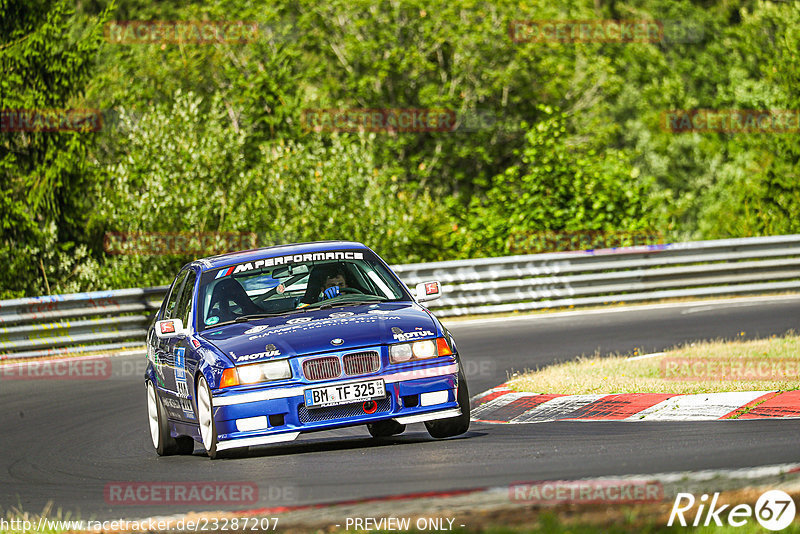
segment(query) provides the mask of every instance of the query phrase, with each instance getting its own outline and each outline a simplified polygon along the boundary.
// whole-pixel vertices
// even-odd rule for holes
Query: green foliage
[[[0,0],[0,108],[103,108],[107,120],[101,132],[0,132],[0,253],[9,258],[0,296],[45,293],[44,271],[54,291],[164,284],[187,256],[116,256],[103,253],[105,232],[254,231],[262,244],[337,238],[362,240],[393,262],[408,262],[508,254],[515,236],[541,232],[654,232],[672,241],[800,232],[800,145],[797,134],[677,133],[666,128],[665,111],[689,109],[800,109],[800,5],[797,1],[697,3],[686,0],[515,2],[390,0],[275,1],[266,5],[233,0],[198,1],[86,0],[74,15],[66,2],[58,0]],[[453,110],[459,121],[455,131],[358,134],[313,133],[303,129],[301,114],[308,108],[432,108]],[[102,38],[106,21],[253,21],[259,25],[258,38],[243,44],[125,44]],[[613,19],[663,22],[663,37],[652,42],[512,42],[508,32],[511,21]]]
[[[74,260],[87,257],[87,248],[81,245],[83,220],[88,210],[87,185],[92,181],[94,172],[87,162],[87,154],[94,135],[81,131],[3,131],[0,135],[0,255],[8,260],[0,281],[0,297],[68,291],[81,287],[83,269],[75,268]],[[75,17],[68,1],[56,0],[0,0],[0,64],[3,75],[0,79],[0,111],[24,110],[42,115],[52,114],[78,104],[83,89],[88,82],[95,54],[99,47],[104,14],[90,19]],[[51,279],[49,288],[45,275]]]
[[[446,232],[442,228],[445,215],[426,193],[414,194],[399,187],[396,177],[375,166],[369,137],[336,136],[325,140],[311,136],[301,141],[268,141],[258,146],[258,156],[248,161],[244,157],[248,136],[228,114],[222,98],[216,95],[207,104],[198,95],[176,92],[172,103],[157,105],[141,118],[122,110],[117,135],[121,159],[108,168],[106,181],[96,184],[97,203],[92,220],[93,233],[100,236],[107,232],[251,232],[257,234],[260,245],[332,239],[355,240],[368,244],[391,262],[443,257],[440,244]],[[187,256],[127,255],[108,258],[102,267],[101,279],[120,287],[135,284],[155,285],[168,283],[179,265],[194,258]]]
[[[703,236],[732,235],[767,235],[799,233],[800,225],[797,215],[800,211],[800,142],[796,131],[792,133],[767,133],[724,139],[718,144],[724,151],[716,173],[719,178],[702,203],[703,209],[699,224],[699,234]],[[724,107],[754,109],[800,110],[800,37],[797,30],[800,26],[800,10],[797,5],[764,3],[756,11],[743,10],[742,23],[736,30],[737,42],[744,65],[731,68],[731,85],[722,95]]]
[[[463,248],[473,253],[487,252],[496,255],[512,253],[513,239],[551,230],[581,231],[612,230],[636,231],[650,229],[648,198],[650,193],[639,177],[639,170],[632,165],[624,152],[611,149],[601,150],[590,145],[571,144],[568,136],[566,115],[543,106],[541,111],[545,118],[528,131],[520,164],[511,166],[496,178],[484,201],[473,201],[466,227],[462,227]]]
[[[306,49],[321,60],[322,72],[313,79],[313,107],[404,108],[444,108],[456,112],[459,126],[455,132],[417,132],[383,137],[376,146],[379,163],[391,166],[402,179],[447,195],[455,194],[462,203],[468,203],[472,195],[484,192],[497,171],[512,163],[513,149],[522,147],[525,132],[520,126],[521,121],[536,122],[538,103],[558,102],[571,83],[580,88],[591,83],[592,73],[580,73],[581,81],[571,76],[576,56],[568,48],[552,46],[546,55],[532,54],[509,40],[508,25],[511,20],[585,15],[591,17],[591,10],[579,7],[568,13],[543,1],[528,5],[517,2],[429,2],[416,0],[381,2],[335,0],[324,4],[308,2],[299,11],[297,26]],[[567,75],[552,76],[554,67]]]

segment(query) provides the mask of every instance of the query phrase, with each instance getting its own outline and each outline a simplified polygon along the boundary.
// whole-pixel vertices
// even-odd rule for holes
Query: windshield
[[[335,251],[260,259],[236,265],[208,271],[202,275],[198,302],[198,331],[234,321],[253,317],[288,314],[308,309],[397,300],[411,300],[406,291],[379,259],[364,251]]]

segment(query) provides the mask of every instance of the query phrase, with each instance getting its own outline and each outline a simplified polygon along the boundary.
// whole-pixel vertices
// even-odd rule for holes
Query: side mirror
[[[160,339],[168,339],[180,336],[185,336],[186,332],[185,332],[181,319],[167,319],[169,320],[156,321],[155,328],[156,336]]]
[[[427,282],[423,282],[416,285],[416,298],[418,302],[424,302],[436,300],[441,297],[441,286],[439,281],[431,281]]]

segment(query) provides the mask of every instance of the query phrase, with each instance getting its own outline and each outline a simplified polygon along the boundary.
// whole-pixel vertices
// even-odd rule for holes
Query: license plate
[[[386,396],[384,381],[381,379],[375,380],[341,384],[317,388],[307,389],[304,392],[306,408],[319,408],[343,404],[360,402],[382,398]]]

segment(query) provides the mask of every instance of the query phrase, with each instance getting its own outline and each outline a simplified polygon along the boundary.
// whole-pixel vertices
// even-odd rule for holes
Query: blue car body
[[[165,416],[170,438],[189,437],[203,444],[198,416],[198,384],[201,376],[210,390],[216,451],[294,440],[302,433],[392,420],[399,424],[449,419],[463,415],[458,396],[459,381],[463,381],[455,339],[428,309],[419,304],[388,266],[369,248],[356,242],[319,242],[257,249],[201,259],[182,267],[147,333],[147,366],[144,381],[153,385]],[[313,257],[323,258],[368,257],[380,262],[402,289],[402,295],[390,301],[347,303],[328,308],[297,309],[282,315],[215,324],[201,322],[201,281],[221,278],[249,267]],[[288,360],[291,377],[265,382],[222,387],[224,370],[274,360]],[[385,397],[320,407],[309,406],[322,389],[334,386],[365,389],[368,381],[378,388],[383,380]],[[400,342],[443,339],[452,354],[393,364],[389,356],[389,347]],[[186,309],[182,335],[163,339],[155,333],[156,323],[174,316],[181,306]],[[277,286],[268,279],[243,283],[247,292],[273,290]]]

